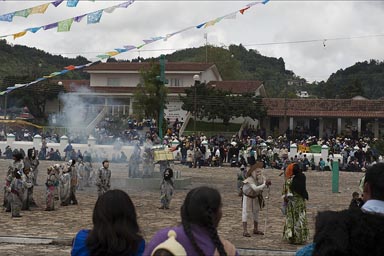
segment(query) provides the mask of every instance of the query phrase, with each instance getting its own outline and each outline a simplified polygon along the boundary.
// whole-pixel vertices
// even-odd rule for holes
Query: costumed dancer
[[[93,170],[92,166],[92,162],[91,153],[90,151],[85,151],[83,155],[84,157],[84,163],[83,161],[85,168],[85,186],[88,187],[89,187],[92,182],[91,179],[91,174]]]
[[[38,171],[39,162],[38,158],[36,156],[37,154],[35,149],[33,148],[29,149],[28,148],[27,155],[24,159],[24,166],[28,168],[31,168],[31,172],[33,173],[33,184],[34,186],[38,186],[37,181],[38,174],[39,170]]]
[[[60,189],[59,193],[60,195],[61,206],[68,206],[70,201],[71,180],[70,169],[70,168],[63,167],[62,173],[59,180],[60,181],[59,185]]]
[[[68,167],[71,179],[70,184],[70,191],[69,204],[77,205],[78,203],[76,197],[76,192],[78,184],[78,175],[76,165],[75,166],[76,162],[75,159],[69,160],[68,166]]]
[[[53,166],[54,170],[53,174],[55,175],[57,181],[57,185],[54,188],[54,200],[58,200],[60,199],[59,197],[59,193],[60,177],[60,170],[62,169],[60,164],[54,164]]]
[[[143,166],[143,177],[151,177],[154,170],[153,156],[152,152],[150,148],[145,148],[142,156],[143,160],[142,162]]]
[[[84,190],[84,186],[86,185],[86,181],[87,181],[85,165],[81,156],[79,156],[78,161],[77,169],[78,179],[78,190]]]
[[[100,168],[99,168],[96,180],[96,183],[98,194],[99,197],[105,193],[110,189],[111,170],[109,168],[109,162],[108,160],[104,160],[102,163],[102,167]]]
[[[258,225],[259,221],[258,216],[259,216],[259,212],[265,205],[263,195],[262,193],[265,187],[267,187],[271,184],[270,181],[266,180],[265,176],[262,174],[263,162],[259,161],[255,163],[253,162],[255,161],[253,157],[251,157],[250,168],[247,173],[246,178],[243,182],[244,184],[242,189],[243,193],[242,201],[242,212],[243,232],[243,236],[248,237],[252,237],[247,230],[248,211],[251,210],[253,219],[254,226],[253,230],[253,234],[260,235],[264,235],[264,233],[258,229]]]
[[[17,152],[16,152],[12,155],[13,161],[10,165],[9,165],[5,181],[4,194],[4,202],[3,204],[6,209],[6,212],[11,212],[11,202],[10,204],[12,197],[11,191],[10,189],[11,183],[15,176],[14,175],[15,171],[19,170],[23,170],[24,166],[23,161],[22,162],[23,157],[21,153]]]
[[[47,168],[47,179],[45,184],[46,186],[46,206],[45,211],[53,211],[54,209],[55,192],[55,188],[58,187],[59,183],[55,168],[52,166],[51,166]]]
[[[11,207],[12,217],[21,217],[20,213],[22,206],[24,191],[26,187],[26,186],[21,177],[22,177],[22,170],[15,170],[14,173],[14,178],[11,183],[10,190],[12,196],[11,203]]]
[[[24,193],[23,201],[22,210],[30,210],[30,207],[35,207],[37,206],[33,198],[34,180],[33,173],[31,172],[31,168],[27,168],[25,165],[23,172],[22,179],[26,186]]]
[[[173,170],[170,168],[165,169],[165,170],[163,174],[163,178],[160,189],[161,189],[161,198],[160,196],[161,202],[161,207],[158,209],[169,209],[170,202],[171,202],[174,190],[173,175]]]

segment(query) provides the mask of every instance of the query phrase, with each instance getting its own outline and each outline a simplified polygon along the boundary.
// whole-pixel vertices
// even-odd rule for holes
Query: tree
[[[148,69],[141,70],[141,82],[137,86],[137,90],[134,96],[133,109],[134,113],[138,119],[147,118],[154,118],[159,124],[158,119],[161,107],[165,107],[166,102],[165,101],[167,93],[167,90],[165,86],[159,78],[160,70],[160,65],[153,62]],[[164,102],[161,100],[164,99]]]
[[[182,109],[190,112],[195,113],[198,118],[206,118],[210,120],[217,118],[223,120],[223,124],[228,125],[231,118],[234,117],[249,117],[253,119],[260,119],[266,115],[266,111],[261,102],[261,97],[255,95],[251,93],[247,93],[240,95],[235,95],[229,91],[218,90],[203,83],[195,85],[185,90],[186,96],[180,96],[181,101],[183,102]],[[196,96],[196,110],[195,107],[195,94]]]
[[[64,87],[50,81],[45,81],[37,84],[15,90],[7,94],[7,107],[22,107],[26,106],[38,122],[44,124],[47,120],[46,112],[45,114],[47,100],[48,101],[57,98],[60,92],[64,91]],[[21,84],[26,83],[32,81],[31,77],[25,76],[11,76],[4,78],[4,86],[0,88],[4,90],[9,86],[17,84]],[[10,85],[10,80],[12,82]]]

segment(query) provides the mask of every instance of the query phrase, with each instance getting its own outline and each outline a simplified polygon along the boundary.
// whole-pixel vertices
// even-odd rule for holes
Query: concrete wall
[[[128,160],[131,155],[135,146],[121,145],[96,145],[94,138],[90,138],[87,144],[71,144],[76,151],[80,150],[83,154],[85,150],[98,155],[103,159],[111,160],[113,155],[119,156],[122,150],[127,156]],[[29,148],[36,147],[34,148],[40,151],[42,145],[40,136],[36,135],[33,141],[15,141],[13,134],[7,134],[7,141],[0,141],[0,148],[4,154],[5,146],[9,146],[13,149],[18,149],[22,148],[26,153]],[[64,149],[68,143],[68,138],[62,135],[60,143],[47,143],[48,148],[47,151],[49,151],[52,147],[54,150],[58,149],[63,157],[64,155]]]

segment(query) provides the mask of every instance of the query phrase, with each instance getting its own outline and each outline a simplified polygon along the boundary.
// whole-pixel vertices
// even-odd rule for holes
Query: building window
[[[110,86],[120,86],[120,79],[118,78],[107,78],[107,85]]]
[[[183,86],[183,80],[182,80],[178,78],[172,78],[170,79],[169,80],[169,85],[173,87],[178,87]]]

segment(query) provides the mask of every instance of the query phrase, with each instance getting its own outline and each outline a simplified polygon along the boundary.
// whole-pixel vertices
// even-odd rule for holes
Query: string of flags
[[[191,26],[177,31],[173,33],[167,34],[164,36],[156,37],[152,37],[149,39],[142,40],[145,43],[138,46],[128,45],[124,46],[121,48],[117,48],[111,51],[104,54],[96,56],[101,59],[105,59],[119,54],[125,52],[135,49],[139,49],[147,45],[155,42],[161,40],[165,41],[171,37],[194,28],[200,29],[209,27],[214,25],[224,19],[235,19],[238,12],[242,14],[249,9],[254,6],[258,4],[265,4],[269,2],[269,0],[264,0],[261,2],[255,2],[248,4],[243,8],[237,11],[203,23],[201,23],[196,26]],[[82,69],[90,66],[98,62],[99,60],[84,65],[76,66],[72,65],[65,67],[62,71],[54,72],[49,75],[39,78],[34,81],[24,84],[16,84],[13,86],[9,87],[4,91],[0,92],[0,95],[4,95],[13,91],[14,90],[30,86],[42,81],[48,79],[61,75],[71,71],[76,70]]]
[[[65,0],[57,0],[52,2],[46,3],[32,7],[1,15],[0,16],[0,21],[8,22],[12,22],[14,17],[22,17],[26,18],[31,15],[36,14],[44,14],[50,5],[54,5],[52,6],[57,7]],[[80,0],[67,0],[67,7],[76,7],[79,1]],[[93,2],[96,0],[88,0]]]
[[[253,2],[248,4],[243,8],[234,12],[232,12],[223,16],[201,23],[196,26],[190,26],[186,28],[180,30],[163,36],[152,37],[148,39],[143,40],[144,43],[137,46],[131,45],[126,45],[120,48],[116,48],[112,51],[105,52],[104,54],[97,55],[96,57],[100,59],[107,59],[111,57],[115,56],[121,53],[136,49],[140,49],[147,45],[155,42],[161,40],[167,41],[171,37],[184,32],[195,28],[197,29],[206,28],[214,25],[218,23],[224,19],[235,19],[237,13],[241,13],[243,15],[245,11],[249,10],[252,7],[258,4],[267,4],[270,0],[264,0],[261,2]]]
[[[20,32],[11,34],[5,35],[0,36],[0,38],[3,38],[11,36],[15,39],[24,36],[28,32],[35,33],[42,29],[47,30],[57,28],[57,32],[68,32],[71,28],[74,21],[78,23],[82,21],[86,16],[87,24],[92,24],[99,23],[104,12],[108,13],[112,13],[116,8],[126,8],[132,4],[134,0],[129,1],[125,2],[109,7],[95,11],[90,13],[84,14],[67,19],[55,22],[41,26],[37,27],[28,28]]]

